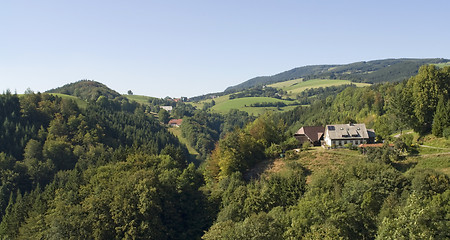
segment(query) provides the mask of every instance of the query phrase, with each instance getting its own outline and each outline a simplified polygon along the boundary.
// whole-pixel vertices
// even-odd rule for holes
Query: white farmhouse
[[[174,109],[173,108],[172,106],[160,106],[160,108],[165,110],[169,112],[170,112]]]
[[[349,143],[356,145],[368,143],[373,143],[375,139],[375,132],[371,129],[366,129],[365,124],[355,124],[352,123],[348,124],[342,124],[326,125],[325,130],[324,137],[324,141],[325,145],[339,147]]]

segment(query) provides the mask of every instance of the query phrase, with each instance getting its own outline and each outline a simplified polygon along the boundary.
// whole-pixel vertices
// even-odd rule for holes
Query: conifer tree
[[[442,133],[445,128],[450,126],[450,103],[448,100],[446,105],[445,102],[447,101],[445,101],[443,96],[440,96],[436,109],[436,113],[435,111],[432,128],[432,134],[438,137],[442,137]]]

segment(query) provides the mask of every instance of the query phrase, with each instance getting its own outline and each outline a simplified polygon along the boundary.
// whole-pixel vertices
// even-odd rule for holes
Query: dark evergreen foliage
[[[64,86],[47,91],[47,93],[58,93],[75,96],[87,101],[96,101],[101,95],[109,99],[114,99],[121,96],[119,93],[109,88],[105,85],[101,83],[91,80],[81,80],[76,82],[64,85]]]

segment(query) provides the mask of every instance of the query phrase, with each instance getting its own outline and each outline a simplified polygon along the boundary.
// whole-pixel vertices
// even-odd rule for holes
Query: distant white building
[[[355,124],[349,123],[351,124],[342,124],[326,125],[325,130],[324,137],[324,141],[325,145],[332,146],[337,146],[335,147],[343,146],[349,143],[353,145],[357,145],[369,143],[373,143],[375,139],[375,134],[374,130],[370,129],[366,129],[365,124]]]
[[[165,110],[169,112],[170,112],[174,109],[173,108],[172,106],[160,106],[160,108]]]

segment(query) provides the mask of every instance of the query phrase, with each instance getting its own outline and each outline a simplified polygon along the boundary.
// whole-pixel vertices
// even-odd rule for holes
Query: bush
[[[281,146],[277,144],[272,143],[271,146],[265,149],[265,156],[272,159],[279,157],[282,153],[283,151]]]
[[[291,137],[289,138],[285,141],[281,143],[281,147],[286,150],[288,150],[300,148],[300,145],[298,140],[294,137]]]
[[[355,150],[358,148],[356,146],[351,143],[347,143],[346,145],[345,143],[345,148],[347,148],[351,150]]]
[[[450,140],[450,127],[448,127],[444,129],[442,135],[443,133],[443,137],[449,140]]]
[[[311,143],[308,141],[304,142],[302,145],[302,149],[305,150],[309,150]]]

